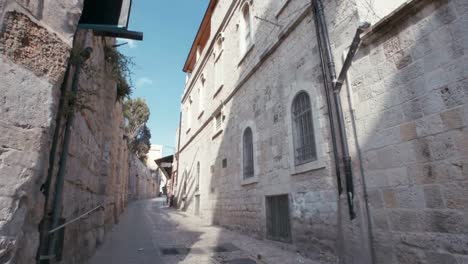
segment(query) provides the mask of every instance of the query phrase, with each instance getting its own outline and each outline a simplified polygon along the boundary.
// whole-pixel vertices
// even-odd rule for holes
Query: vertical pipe
[[[68,151],[70,143],[71,135],[71,126],[73,122],[74,118],[74,110],[73,106],[69,111],[66,123],[63,146],[61,155],[59,163],[59,169],[55,187],[54,199],[53,206],[52,219],[51,230],[59,225],[63,195],[63,191],[68,154]],[[88,47],[83,50],[84,51],[80,54],[81,58],[75,67],[75,70],[72,82],[72,86],[71,93],[76,94],[78,90],[81,68],[84,62],[91,56],[92,48]],[[57,237],[58,233],[52,233],[49,241],[48,248],[48,256],[51,257],[55,255],[55,249],[57,241]]]
[[[340,97],[339,93],[335,89],[333,93],[334,100],[334,104],[337,115],[338,127],[342,152],[347,191],[347,195],[350,218],[353,219],[357,216],[354,211],[354,192],[352,171],[351,162],[347,140],[346,131]],[[332,87],[334,87],[336,82],[336,75],[335,66],[330,43],[327,26],[325,20],[323,6],[321,0],[315,0],[315,13],[318,23],[320,31],[318,33],[319,41],[323,41],[325,45],[325,55],[327,62],[329,76],[332,82]]]
[[[183,118],[182,111],[180,113],[179,123],[178,140],[177,152],[175,156],[177,159],[177,169],[175,173],[173,170],[173,175],[171,181],[171,197],[169,201],[170,202],[169,206],[173,206],[172,202],[173,200],[174,187],[176,179],[176,175],[178,175],[180,170],[179,166],[180,154],[180,148],[181,134],[182,116]]]
[[[327,82],[326,65],[323,56],[323,49],[322,44],[319,37],[317,37],[319,53],[320,60],[322,68],[323,74],[323,80],[325,91],[326,98],[327,102],[327,109],[328,113],[331,133],[333,152],[335,163],[335,167],[337,182],[338,192],[340,196],[343,190],[341,178],[341,172],[339,162],[339,157],[338,153],[336,135],[335,128],[334,117],[331,99],[330,94],[330,89],[328,81]],[[320,30],[319,25],[317,20],[317,16],[315,16],[315,22],[316,32],[318,35]]]

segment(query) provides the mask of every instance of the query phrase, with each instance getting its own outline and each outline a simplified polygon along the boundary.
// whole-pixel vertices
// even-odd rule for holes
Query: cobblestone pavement
[[[120,221],[107,236],[104,244],[99,248],[89,264],[206,264],[294,264],[318,264],[291,251],[283,250],[274,242],[256,239],[218,227],[212,226],[197,217],[163,206],[164,199],[159,198],[150,200],[137,201],[130,204],[126,212],[121,216]]]

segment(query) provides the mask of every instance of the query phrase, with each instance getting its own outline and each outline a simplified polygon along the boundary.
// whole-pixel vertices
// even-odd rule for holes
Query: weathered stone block
[[[454,136],[452,132],[448,132],[440,134],[434,136],[430,138],[430,147],[433,159],[436,160],[441,160],[449,158],[455,156],[457,152],[455,146]]]
[[[468,182],[464,182],[448,184],[444,185],[442,189],[443,193],[446,203],[447,208],[452,209],[467,209],[468,207]]]
[[[435,163],[433,164],[413,164],[408,167],[408,171],[409,177],[411,181],[417,184],[426,184],[443,183],[449,181],[449,172],[445,164],[441,163]]]
[[[383,198],[385,205],[385,207],[390,208],[396,208],[398,207],[398,203],[396,194],[394,190],[395,189],[385,189],[381,192],[383,193]]]
[[[43,76],[48,78],[51,82],[56,83],[61,79],[65,71],[66,64],[69,56],[69,46],[62,41],[57,35],[34,23],[26,15],[16,12],[7,13],[5,26],[0,37],[0,52],[14,62],[22,65],[30,70],[39,77]]]
[[[445,128],[445,130],[449,130],[459,128],[464,126],[463,115],[463,110],[460,106],[459,108],[449,110],[441,113],[440,115]]]
[[[428,252],[426,253],[427,259],[429,264],[437,264],[441,263],[448,264],[456,264],[458,263],[456,259],[453,255],[444,253]]]
[[[417,138],[417,134],[416,125],[414,122],[409,122],[400,125],[400,137],[402,141],[409,141],[414,139]]]
[[[399,244],[396,248],[396,257],[398,261],[398,263],[403,264],[417,264],[415,263],[421,264],[426,262],[424,252],[418,249],[408,247],[400,245]]]
[[[462,234],[468,234],[468,216],[460,212],[452,211],[430,210],[432,211],[425,211],[423,218],[424,230],[427,232],[447,233]]]
[[[430,135],[439,133],[443,131],[444,131],[444,126],[441,118],[439,114],[433,114],[419,119],[415,121],[416,125],[416,128],[418,137],[424,137]]]
[[[430,208],[439,209],[445,208],[445,206],[440,188],[439,186],[435,185],[426,185],[428,186],[424,186],[424,195],[426,203],[426,207]]]

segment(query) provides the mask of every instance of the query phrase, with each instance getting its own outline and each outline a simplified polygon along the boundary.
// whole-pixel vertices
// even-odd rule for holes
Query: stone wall
[[[349,75],[352,108],[355,112],[354,126],[361,153],[372,221],[372,230],[376,263],[466,263],[468,259],[468,166],[467,162],[468,122],[468,30],[468,6],[465,1],[414,1],[394,17],[385,21],[365,36],[365,42],[358,54]],[[348,131],[354,131],[351,123]]]
[[[343,58],[360,22],[370,17],[372,21],[381,21],[365,37],[365,42],[356,56],[349,74],[348,84],[341,91],[354,177],[356,219],[350,220],[345,194],[338,196],[330,136],[330,131],[314,22],[306,1],[231,1],[221,1],[214,11],[210,39],[187,83],[182,101],[181,149],[175,187],[176,203],[181,209],[200,215],[209,221],[262,238],[266,238],[265,196],[288,193],[293,243],[281,245],[298,251],[324,263],[371,263],[374,256],[374,263],[465,263],[467,254],[466,173],[466,140],[467,111],[466,76],[467,23],[466,4],[461,0],[410,1],[399,10],[382,10],[373,15],[394,13],[384,19],[368,15],[358,1],[323,1],[337,72],[341,69]],[[308,92],[311,97],[315,136],[319,153],[319,161],[305,171],[294,166],[290,112],[292,99],[300,90]],[[254,15],[267,20],[253,19],[254,46],[245,55],[239,52],[239,3],[251,3]],[[247,182],[242,179],[242,133],[247,126],[253,130],[255,177]],[[221,56],[216,56],[214,43],[219,32],[224,38]],[[215,118],[220,112],[223,121],[220,129],[216,129]],[[200,167],[199,189],[197,185],[197,167]],[[223,86],[219,90],[220,71]],[[384,3],[376,1],[377,7]]]
[[[94,36],[90,31],[75,32],[82,6],[82,1],[63,2],[42,0],[36,1],[11,1],[0,1],[0,77],[0,228],[0,263],[35,263],[40,241],[40,222],[49,220],[45,215],[50,215],[55,192],[58,168],[62,156],[67,157],[63,194],[61,198],[61,216],[64,221],[70,221],[96,207],[103,206],[103,210],[96,211],[87,217],[65,227],[62,257],[62,263],[83,263],[103,241],[105,234],[116,222],[128,203],[129,159],[132,155],[128,152],[121,104],[117,99],[116,84],[108,73],[110,65],[106,64],[104,47],[116,44],[114,39]],[[69,54],[79,54],[85,47],[91,47],[93,51],[78,79],[78,94],[74,104],[74,119],[71,127],[70,148],[63,154],[65,119],[71,112],[68,103],[59,109],[60,99],[71,99],[70,91],[76,69],[75,64],[69,62]],[[52,152],[55,143],[57,148]]]
[[[136,156],[133,155],[129,157],[129,177],[128,181],[129,189],[129,199],[132,200],[147,199],[156,197],[159,193],[159,185],[156,173],[151,170],[145,164],[139,160]]]
[[[0,263],[33,263],[39,241],[38,224],[42,219],[44,203],[44,197],[39,190],[46,179],[48,159],[54,128],[60,88],[65,72],[72,41],[70,36],[75,30],[79,17],[76,12],[81,10],[82,0],[60,6],[56,1],[25,1],[1,0],[0,5],[0,74],[1,78],[0,87],[0,195],[1,203],[0,224]]]
[[[330,133],[319,55],[316,47],[315,28],[308,1],[292,1],[252,1],[253,15],[273,21],[281,26],[276,26],[258,19],[253,19],[254,46],[247,54],[241,54],[239,50],[239,32],[237,24],[241,15],[237,5],[220,28],[211,28],[212,32],[222,32],[224,38],[222,55],[217,59],[213,59],[213,50],[205,49],[202,54],[206,59],[201,59],[186,88],[186,98],[183,102],[181,149],[176,190],[178,206],[184,210],[199,214],[210,221],[261,238],[267,238],[265,200],[267,196],[289,194],[292,243],[280,244],[324,263],[336,263],[347,245],[347,250],[354,253],[356,263],[368,263],[367,244],[365,229],[361,229],[361,218],[350,223],[344,196],[338,197],[333,157],[331,153]],[[299,91],[307,91],[312,98],[314,126],[319,154],[319,159],[308,169],[298,169],[294,166],[290,109],[293,98]],[[248,126],[253,130],[255,178],[244,182],[242,174],[242,133]],[[225,19],[225,15],[216,14],[227,10],[228,1],[223,1],[215,10],[213,19]],[[219,111],[223,114],[223,124],[221,130],[216,130],[213,117]],[[220,69],[224,70],[222,88],[219,92],[215,76]],[[201,72],[206,77],[202,98],[199,92]],[[200,163],[200,189],[196,190],[197,163]],[[198,100],[206,100],[203,110],[198,108]],[[344,6],[339,5],[330,8],[338,8],[348,11]],[[350,23],[354,22],[340,19],[339,23]],[[186,107],[193,107],[191,117]],[[221,25],[222,21],[214,21],[213,25]],[[344,229],[351,237],[347,238]],[[200,206],[200,212],[195,211]]]

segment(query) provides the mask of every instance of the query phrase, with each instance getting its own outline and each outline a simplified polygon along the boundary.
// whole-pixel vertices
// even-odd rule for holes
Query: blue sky
[[[175,142],[175,132],[179,122],[180,106],[180,100],[185,82],[185,75],[182,71],[184,63],[205,11],[209,0],[134,0],[130,19],[129,30],[142,31],[144,35],[144,41],[119,40],[118,43],[129,42],[129,44],[121,47],[119,51],[133,58],[136,65],[134,69],[133,82],[135,88],[132,97],[141,97],[145,99],[152,112],[148,124],[152,134],[151,143],[164,145],[164,155],[168,155],[174,152]]]

